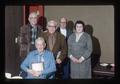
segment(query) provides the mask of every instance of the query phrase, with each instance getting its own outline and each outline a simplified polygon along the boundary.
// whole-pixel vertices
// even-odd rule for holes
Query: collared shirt
[[[56,33],[52,34],[49,34],[48,37],[49,45],[51,52],[53,48],[56,40]]]
[[[42,73],[38,78],[39,79],[45,79],[46,74],[48,74],[48,73],[56,71],[55,59],[54,58],[53,53],[47,50],[44,50],[43,56],[44,62],[44,69]],[[21,65],[21,69],[28,73],[27,77],[25,78],[29,79],[33,79],[36,77],[34,77],[26,71],[28,70],[26,69],[31,69],[31,64],[34,62],[38,62],[39,60],[38,61],[39,58],[37,57],[40,57],[39,52],[36,50],[30,52],[22,63]]]
[[[62,29],[64,28],[60,28],[60,30],[61,34],[62,34],[66,37],[67,36],[67,32],[66,28]]]
[[[36,28],[32,28],[31,30],[32,32],[31,36],[32,40],[31,39],[31,44],[35,44],[35,40],[37,37],[37,26]]]

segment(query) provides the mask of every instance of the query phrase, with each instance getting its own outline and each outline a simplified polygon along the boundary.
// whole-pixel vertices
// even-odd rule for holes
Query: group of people
[[[92,45],[92,41],[90,35],[84,32],[85,25],[83,21],[79,21],[81,20],[75,22],[75,30],[74,32],[68,28],[66,28],[67,23],[67,19],[63,17],[61,18],[60,19],[59,27],[58,24],[55,20],[51,20],[47,22],[47,27],[46,25],[47,30],[45,31],[42,30],[43,28],[37,24],[37,20],[38,16],[36,13],[37,12],[31,12],[28,18],[29,22],[28,24],[21,27],[20,30],[20,55],[22,59],[21,66],[20,64],[21,69],[27,73],[26,79],[54,79],[77,79],[84,78],[82,79],[91,78],[91,61]]]

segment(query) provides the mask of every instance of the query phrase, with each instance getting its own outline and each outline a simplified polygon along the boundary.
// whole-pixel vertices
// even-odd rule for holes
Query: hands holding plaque
[[[39,77],[39,75],[42,73],[39,71],[35,71],[31,69],[29,69],[26,71],[32,75],[32,76]]]
[[[43,70],[43,62],[38,62],[40,63],[32,63],[32,70],[37,71],[38,71],[42,72]]]
[[[28,69],[28,72],[32,75],[36,77],[39,77],[41,74],[43,70],[43,62],[39,62],[41,63],[32,63],[31,67],[32,65],[32,69]]]

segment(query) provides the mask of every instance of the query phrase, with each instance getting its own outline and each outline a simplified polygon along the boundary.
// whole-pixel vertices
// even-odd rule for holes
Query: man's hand
[[[56,59],[56,62],[59,64],[61,64],[62,61],[60,59]]]

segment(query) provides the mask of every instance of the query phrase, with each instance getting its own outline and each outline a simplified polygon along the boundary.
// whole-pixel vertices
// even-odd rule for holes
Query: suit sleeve
[[[29,64],[31,59],[31,55],[29,53],[23,62],[22,62],[20,66],[22,70],[24,70],[26,73],[28,68],[29,70]]]
[[[92,46],[92,41],[90,36],[88,35],[86,43],[87,44],[85,53],[83,55],[85,59],[88,59],[89,58],[91,54],[93,49]]]
[[[67,44],[68,42],[68,58],[71,54],[71,35],[68,39]]]
[[[63,61],[67,55],[67,45],[66,40],[64,36],[61,36],[61,43],[60,41],[61,45],[61,54],[59,58],[60,59]]]

